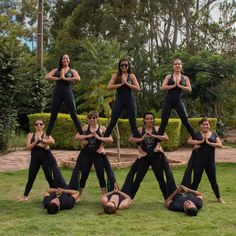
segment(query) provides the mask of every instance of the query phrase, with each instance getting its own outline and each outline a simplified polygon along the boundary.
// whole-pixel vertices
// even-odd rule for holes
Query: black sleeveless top
[[[59,88],[67,89],[65,88],[70,89],[71,89],[72,85],[72,81],[67,81],[60,79],[62,80],[57,80],[56,83],[56,89],[61,89]],[[66,78],[73,77],[73,73],[71,69],[70,69],[66,72],[65,76]],[[56,77],[60,77],[60,71],[57,69],[54,75]]]
[[[45,153],[45,149],[42,147],[40,147],[36,145],[31,149],[31,155],[36,155],[42,157],[42,153],[43,154]],[[31,140],[31,145],[35,140],[35,133],[33,133]],[[43,133],[41,137],[43,138],[44,134]]]
[[[119,199],[118,206],[117,204],[117,209],[118,209],[122,201],[125,200],[125,197],[118,192],[116,193],[112,193],[108,195],[107,196],[109,202],[111,198],[113,195],[118,195]]]
[[[116,98],[119,99],[123,99],[121,100],[128,99],[131,97],[134,98],[133,92],[131,88],[126,85],[122,85],[121,87],[117,88]],[[132,81],[130,77],[130,74],[128,74],[127,78],[127,82],[130,84],[132,84]],[[119,84],[122,82],[118,82],[115,84]],[[119,81],[118,78],[117,81]]]
[[[99,148],[101,144],[101,140],[99,140],[94,137],[91,137],[86,139],[88,142],[88,143],[85,147],[86,152],[91,153],[96,153],[97,149]],[[89,125],[85,134],[87,135],[92,133],[90,129],[90,125]],[[96,131],[97,135],[102,136],[100,132],[100,125],[99,125],[97,130]]]
[[[182,98],[183,94],[183,90],[178,87],[175,87],[169,90],[167,90],[167,92],[166,97],[173,99]],[[172,74],[168,81],[168,85],[174,85],[175,83],[174,81],[173,74]],[[180,85],[185,86],[186,86],[186,80],[185,80],[183,75],[181,75]]]
[[[144,151],[149,154],[152,153],[158,142],[158,139],[151,137],[145,137],[145,138],[141,143],[141,147],[143,150]],[[153,126],[152,131],[151,133],[155,135],[157,135],[157,133],[155,127],[156,126]],[[143,126],[141,136],[143,136],[146,132],[144,127]]]
[[[215,147],[213,147],[209,145],[205,142],[203,143],[202,143],[200,148],[197,150],[196,154],[198,159],[204,160],[206,162],[210,161],[214,161],[215,159]],[[212,134],[208,140],[213,143],[216,143],[216,140],[218,137],[217,133],[213,132],[212,133]],[[202,140],[203,138],[201,133],[200,132],[196,132],[195,135],[195,139],[198,140]]]

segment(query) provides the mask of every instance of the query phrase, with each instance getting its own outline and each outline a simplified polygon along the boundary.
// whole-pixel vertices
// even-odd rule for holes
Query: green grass
[[[223,205],[217,203],[205,173],[199,189],[204,195],[204,205],[197,217],[189,217],[182,213],[178,213],[169,211],[164,207],[163,201],[159,187],[151,170],[147,174],[144,180],[130,209],[120,211],[115,215],[104,215],[99,201],[100,193],[95,172],[91,172],[83,195],[80,202],[71,210],[60,211],[58,215],[47,215],[45,211],[42,207],[42,193],[48,188],[42,172],[40,170],[30,195],[30,201],[26,203],[16,202],[16,199],[22,195],[27,177],[27,170],[10,173],[0,173],[0,235],[104,235],[161,235],[215,235],[235,235],[235,214],[236,210],[235,197],[236,190],[235,177],[236,164],[217,164],[217,177],[223,199],[227,202]],[[119,183],[122,184],[129,169],[115,169],[116,176]],[[173,170],[177,183],[179,183],[185,168],[183,166]],[[64,177],[68,180],[72,170],[62,169]]]

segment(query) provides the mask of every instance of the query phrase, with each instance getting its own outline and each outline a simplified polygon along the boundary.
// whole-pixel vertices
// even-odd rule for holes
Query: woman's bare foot
[[[225,203],[223,199],[221,197],[217,199],[217,202],[220,203],[224,204]]]
[[[24,196],[18,200],[16,201],[19,202],[25,202],[29,200],[28,196]]]

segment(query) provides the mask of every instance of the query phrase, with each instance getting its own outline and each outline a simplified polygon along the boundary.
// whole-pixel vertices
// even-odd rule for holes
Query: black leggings
[[[217,183],[216,176],[216,168],[215,163],[214,161],[206,163],[205,164],[200,162],[198,159],[194,164],[194,176],[192,185],[192,189],[197,190],[202,177],[202,176],[204,169],[206,173],[208,178],[211,185],[211,187],[216,197],[216,198],[220,198],[219,187]]]
[[[129,99],[125,101],[121,101],[121,99],[117,99],[114,103],[112,109],[111,119],[110,123],[107,128],[105,132],[104,137],[107,137],[111,135],[112,131],[118,120],[119,116],[120,116],[123,109],[125,109],[127,113],[129,121],[133,136],[135,137],[139,137],[140,136],[137,128],[136,121],[136,106],[135,102],[133,98],[129,98]]]
[[[106,183],[104,175],[104,159],[97,153],[90,154],[83,152],[81,152],[79,156],[81,156],[78,158],[82,158],[81,165],[81,169],[82,173],[80,181],[80,187],[83,188],[85,187],[87,179],[89,175],[92,166],[94,163],[94,165],[99,182],[99,184],[101,188],[105,188],[106,187]]]
[[[54,187],[54,181],[53,183],[52,173],[47,160],[47,156],[46,151],[45,151],[42,156],[35,155],[31,155],[31,159],[29,169],[28,176],[28,180],[25,188],[24,195],[24,196],[28,196],[30,191],[31,191],[33,184],[36,178],[38,172],[40,168],[41,165],[44,172],[45,177],[48,183],[51,188]]]
[[[51,170],[52,168],[53,173],[54,185],[56,188],[58,187],[66,189],[66,188],[69,189],[78,190],[79,186],[80,172],[80,160],[81,159],[77,158],[76,164],[73,170],[69,184],[67,185],[65,180],[62,175],[60,169],[59,169],[56,161],[55,158],[51,152],[52,151],[48,151],[48,160]]]
[[[59,110],[63,102],[64,102],[68,110],[76,128],[79,133],[82,134],[82,130],[80,122],[78,119],[76,112],[76,109],[74,100],[74,96],[71,90],[66,91],[61,89],[60,91],[55,91],[54,94],[52,103],[51,114],[50,120],[48,126],[46,133],[46,135],[50,135],[54,126]]]
[[[168,123],[169,117],[171,113],[172,108],[174,108],[179,116],[179,117],[191,136],[194,138],[194,130],[190,123],[189,123],[185,108],[184,104],[182,100],[183,99],[177,99],[176,101],[172,101],[166,98],[164,102],[162,110],[161,123],[159,129],[158,134],[163,135],[165,131],[166,127]]]
[[[167,196],[167,191],[166,193],[167,187],[167,186],[164,178],[162,164],[162,159],[158,153],[158,157],[157,155],[151,157],[147,156],[142,158],[137,170],[137,173],[135,179],[133,183],[133,187],[132,194],[131,198],[133,199],[135,196],[137,191],[138,191],[140,184],[145,176],[148,170],[150,165],[151,165],[153,171],[158,182],[162,193],[164,198],[168,197]]]

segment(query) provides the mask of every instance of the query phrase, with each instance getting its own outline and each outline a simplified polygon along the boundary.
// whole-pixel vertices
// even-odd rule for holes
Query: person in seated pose
[[[165,200],[165,204],[168,209],[172,211],[177,211],[184,212],[189,216],[197,216],[198,212],[198,210],[202,208],[203,202],[203,198],[201,193],[197,191],[188,188],[182,185],[181,185]]]
[[[51,188],[47,190],[44,194],[43,205],[45,209],[46,207],[48,215],[49,214],[54,214],[58,213],[59,210],[72,209],[76,202],[80,201],[80,195],[78,190],[79,186],[79,179],[80,161],[82,161],[78,158],[71,177],[69,184],[67,185],[58,167],[55,159],[50,152],[48,156],[50,164],[50,165],[53,171],[54,180],[56,188]]]

